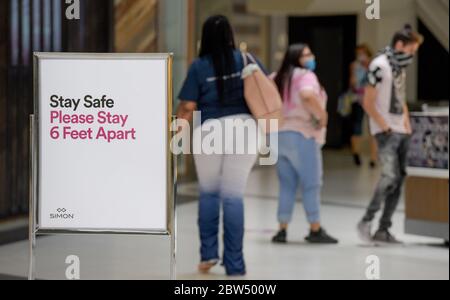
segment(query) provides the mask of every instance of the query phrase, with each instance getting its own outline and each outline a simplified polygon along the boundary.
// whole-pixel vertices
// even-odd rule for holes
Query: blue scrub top
[[[197,110],[201,111],[202,115],[202,123],[209,119],[216,119],[237,114],[251,114],[244,98],[244,85],[241,76],[241,72],[244,67],[244,63],[242,55],[240,51],[234,50],[235,66],[236,73],[225,75],[226,80],[234,80],[232,84],[227,85],[227,89],[225,95],[224,104],[220,101],[217,89],[215,72],[212,60],[210,56],[201,57],[196,59],[192,64],[189,69],[187,77],[179,94],[178,98],[182,101],[193,101],[197,103]],[[267,74],[261,63],[256,59],[262,70]]]

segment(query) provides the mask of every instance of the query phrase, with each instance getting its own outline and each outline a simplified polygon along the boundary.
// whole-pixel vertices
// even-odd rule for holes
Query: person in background
[[[278,134],[279,148],[277,169],[280,183],[280,191],[278,213],[278,219],[280,226],[278,233],[272,238],[274,243],[286,243],[288,225],[291,221],[298,187],[301,186],[303,203],[310,226],[310,234],[304,239],[311,243],[333,244],[338,243],[336,239],[328,235],[321,225],[320,218],[320,211],[322,176],[323,172],[321,148],[325,143],[326,129],[328,121],[328,115],[326,110],[327,96],[314,72],[316,67],[316,58],[307,44],[297,44],[289,47],[281,67],[275,77],[275,82],[284,100],[284,122]]]
[[[350,71],[350,89],[355,97],[353,103],[350,117],[352,126],[353,134],[351,138],[351,147],[355,165],[361,166],[361,137],[363,133],[364,110],[362,104],[365,88],[367,84],[367,77],[369,66],[373,56],[369,46],[365,44],[361,44],[356,49],[356,61],[351,64]],[[373,169],[376,165],[377,155],[376,144],[373,138],[371,140],[371,150],[370,165]]]
[[[403,29],[395,33],[391,45],[385,48],[370,64],[368,78],[369,84],[365,89],[364,107],[370,118],[371,133],[375,136],[379,151],[379,161],[381,169],[381,176],[371,202],[364,217],[358,225],[358,232],[362,240],[366,242],[377,242],[393,244],[401,243],[388,231],[392,226],[392,219],[400,199],[403,183],[406,176],[406,161],[410,138],[412,131],[406,99],[406,73],[405,68],[412,63],[414,56],[423,42],[423,37],[412,29],[411,25],[406,25]],[[384,209],[377,232],[372,237],[371,226],[376,214],[380,209],[384,203]]]
[[[225,130],[222,153],[232,153],[230,154],[195,154],[194,158],[200,186],[199,216],[198,221],[201,242],[199,272],[206,273],[219,262],[219,243],[218,238],[221,207],[223,208],[224,242],[224,251],[222,260],[228,276],[241,276],[246,274],[246,267],[243,252],[244,224],[244,207],[243,198],[248,177],[257,159],[258,147],[256,139],[248,139],[248,151],[244,154],[232,154],[235,142],[234,132]],[[203,26],[201,47],[199,57],[191,65],[186,79],[179,95],[181,102],[178,108],[177,117],[186,120],[191,120],[194,110],[202,112],[202,125],[194,129],[194,136],[198,136],[202,129],[214,122],[220,122],[223,129],[225,121],[250,120],[254,121],[245,100],[243,82],[241,78],[241,72],[244,67],[244,62],[241,52],[236,50],[233,31],[227,18],[218,14],[207,19]],[[248,132],[249,136],[258,134],[258,132]],[[210,128],[202,131],[210,132]],[[255,121],[255,129],[258,130]]]

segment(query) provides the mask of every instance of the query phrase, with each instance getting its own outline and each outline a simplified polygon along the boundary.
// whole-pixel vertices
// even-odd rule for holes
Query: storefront
[[[166,48],[178,53],[185,53],[177,43],[183,43],[178,39],[170,45],[158,36],[169,35],[186,30],[181,18],[173,13],[171,1],[164,1],[164,5],[160,5],[158,0],[136,0],[80,1],[79,19],[67,19],[66,10],[71,6],[64,1],[24,0],[26,1],[6,0],[0,2],[0,219],[23,215],[28,211],[29,185],[29,116],[32,112],[33,71],[32,64],[32,53],[36,51],[45,52],[85,52],[98,53],[113,52],[144,53],[164,52]],[[176,65],[184,74],[186,59],[183,55],[180,61],[177,56]],[[165,17],[170,9],[172,9],[171,17]],[[158,18],[161,14],[165,18]],[[164,23],[171,23],[166,27]]]
[[[412,234],[441,238],[448,242],[449,238],[449,168],[449,130],[448,132],[449,121],[448,108],[446,112],[434,112],[412,113],[411,117],[414,134],[412,138],[408,162],[409,168],[406,189],[406,220],[405,229],[407,233]]]

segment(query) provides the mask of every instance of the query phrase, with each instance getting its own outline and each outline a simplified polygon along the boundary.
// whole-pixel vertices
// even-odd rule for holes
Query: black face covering
[[[392,114],[398,115],[402,115],[404,112],[404,105],[406,101],[406,95],[405,80],[400,78],[400,76],[399,76],[395,78],[394,78],[391,95],[390,108],[389,112]]]
[[[394,60],[393,63],[397,64],[398,67],[403,69],[410,65],[413,61],[413,55],[411,54],[406,54],[405,52],[399,51],[395,51],[393,57]]]
[[[394,75],[392,91],[392,96],[390,108],[390,113],[400,115],[404,113],[404,105],[406,101],[406,75],[404,69],[410,65],[413,61],[413,55],[404,53],[403,51],[394,51],[393,56],[391,59],[391,65],[395,65],[394,71]]]
[[[398,51],[394,50],[393,48],[389,46],[380,51],[379,54],[384,54],[387,56],[393,72],[394,77],[400,76],[404,69],[408,66],[413,62],[413,55],[409,54],[404,53],[406,52]]]

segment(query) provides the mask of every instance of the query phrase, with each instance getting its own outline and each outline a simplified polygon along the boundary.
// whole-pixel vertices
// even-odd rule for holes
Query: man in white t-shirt
[[[406,176],[406,162],[410,136],[412,132],[406,98],[406,73],[405,68],[410,65],[423,40],[421,35],[413,31],[411,25],[406,26],[395,34],[391,45],[380,52],[370,65],[368,75],[369,85],[365,90],[364,107],[370,119],[371,134],[375,136],[378,146],[381,171],[381,176],[371,203],[368,208],[366,214],[358,225],[358,233],[365,242],[376,242],[394,244],[400,243],[389,231],[392,226],[392,218],[398,205],[404,180]],[[376,214],[381,208],[384,203],[383,215],[380,220],[379,229],[372,236],[371,227]]]

